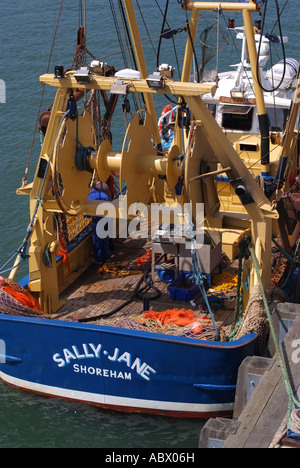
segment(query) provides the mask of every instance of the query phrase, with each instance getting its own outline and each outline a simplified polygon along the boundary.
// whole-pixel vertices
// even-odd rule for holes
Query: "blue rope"
[[[209,313],[215,329],[216,337],[216,341],[220,340],[219,339],[219,334],[217,326],[215,320],[213,312],[211,308],[209,300],[205,289],[204,282],[206,278],[207,277],[201,273],[199,266],[196,252],[193,248],[192,253],[192,261],[193,275],[191,276],[191,280],[194,280],[197,285],[199,288]]]
[[[196,251],[195,227],[190,215],[186,214],[180,216],[187,217],[187,225],[185,228],[185,232],[186,238],[191,241],[192,257],[192,275],[190,278],[190,280],[195,282],[198,286],[204,300],[204,302],[209,313],[215,329],[216,337],[216,341],[220,340],[219,339],[219,334],[217,326],[215,320],[213,312],[210,305],[210,300],[216,302],[214,303],[221,301],[221,298],[211,297],[209,301],[209,299],[205,289],[205,283],[206,277],[201,271],[198,262]]]

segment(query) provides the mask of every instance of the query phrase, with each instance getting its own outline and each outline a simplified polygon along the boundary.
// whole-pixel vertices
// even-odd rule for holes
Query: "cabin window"
[[[223,106],[221,110],[222,114],[222,127],[225,129],[246,131],[250,131],[252,127],[252,124],[254,107],[248,106],[236,106]]]
[[[285,128],[286,123],[289,116],[289,109],[283,108],[278,108],[268,107],[267,110],[269,116],[270,122],[270,127],[271,131],[276,132],[283,132]]]

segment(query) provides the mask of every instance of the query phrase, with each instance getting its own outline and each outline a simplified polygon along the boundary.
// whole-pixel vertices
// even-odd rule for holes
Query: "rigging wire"
[[[118,0],[118,4],[122,22],[123,26],[124,34],[127,45],[128,53],[129,58],[130,62],[134,64],[134,68],[137,70],[138,68],[135,54],[134,49],[132,42],[131,37],[129,30],[128,24],[125,13],[123,5],[122,0]]]
[[[167,17],[169,5],[169,0],[166,0],[165,10],[164,12],[163,19],[159,41],[157,53],[157,68],[159,68],[160,62],[160,53],[163,36],[166,22],[167,21]]]
[[[284,80],[286,72],[286,54],[281,24],[281,13],[279,7],[278,0],[275,0],[277,16],[277,21],[273,29],[273,32],[276,25],[278,24],[281,44],[282,44],[283,60],[284,68],[282,78],[279,84],[275,88],[271,89],[266,89],[263,85],[260,78],[259,69],[259,60],[261,49],[262,44],[263,32],[265,27],[268,2],[268,0],[265,0],[265,7],[263,17],[262,29],[260,41],[258,50],[257,69],[257,77],[259,85],[264,92],[273,93],[278,90],[281,86]]]
[[[125,49],[120,49],[114,52],[112,52],[103,56],[102,56],[98,59],[103,61],[103,60],[109,58],[107,57],[112,57],[121,53],[128,50],[127,48]],[[174,32],[174,34],[179,31],[178,30],[182,31],[186,30],[186,23],[184,23],[175,28],[172,28],[168,30],[168,33],[170,33]],[[149,40],[149,37],[148,39],[140,40],[142,41],[134,46],[141,45],[142,45],[150,41],[150,39],[152,40],[156,39],[160,37],[160,34],[152,36]],[[206,18],[204,17],[212,13],[210,12],[203,15],[199,18]]]
[[[124,9],[123,3],[122,0],[118,0],[118,5],[122,22],[124,34],[127,46],[129,60],[132,68],[136,70],[138,70],[138,68],[135,51],[132,42],[131,35],[129,29],[128,23]],[[137,93],[137,96],[133,95],[133,99],[136,111],[141,107],[139,96]],[[144,98],[143,96],[144,106],[145,104]],[[138,106],[138,102],[139,100],[139,104]]]
[[[240,60],[241,55],[241,50],[232,36],[231,29],[228,29],[228,36],[232,43],[235,49],[237,56],[238,60]],[[242,63],[243,69],[243,73],[246,75],[249,86],[252,90],[254,93],[254,88],[252,83],[251,82],[249,74],[246,67]],[[226,17],[223,10],[221,10],[221,15],[224,21],[225,26],[227,27],[228,23],[226,20]]]
[[[29,166],[31,159],[34,143],[37,128],[38,124],[43,100],[45,91],[45,86],[43,86],[41,97],[38,110],[34,129],[32,139],[31,145],[28,158],[27,164],[25,170],[24,177],[22,181],[22,185],[25,186],[27,185],[27,181]],[[56,37],[59,24],[63,5],[63,0],[61,0],[60,8],[59,9],[58,16],[55,29],[50,52],[46,73],[50,72],[49,71],[53,53]]]
[[[167,22],[167,17],[169,5],[169,0],[166,0],[165,10],[163,14],[163,19],[160,36],[159,37],[159,41],[157,53],[157,69],[159,68],[160,64],[160,53],[162,41],[163,38],[165,33],[165,26],[166,24],[169,26]],[[171,102],[172,104],[177,105],[177,102],[176,102],[167,95],[165,95],[165,98]],[[159,8],[161,11],[160,7]]]
[[[118,37],[118,41],[120,46],[120,51],[122,54],[124,65],[126,67],[130,66],[128,64],[127,57],[125,53],[127,50],[128,52],[128,47],[124,48],[122,37],[121,35],[119,26],[115,9],[114,4],[114,0],[109,0],[110,2],[110,6],[114,22],[116,31]]]
[[[197,57],[195,49],[194,43],[191,32],[190,27],[190,23],[189,21],[187,11],[186,14],[186,25],[187,29],[193,52],[193,56],[195,61],[195,64],[197,72],[197,82],[200,83],[200,71]]]
[[[156,57],[156,50],[154,44],[150,35],[149,29],[148,28],[143,14],[140,5],[139,0],[136,0],[136,3],[142,20],[150,43],[154,52],[154,53]]]
[[[280,13],[279,17],[281,18],[282,15],[289,1],[290,0],[286,0],[286,1]],[[271,32],[271,34],[274,32],[275,28],[276,27],[278,23],[278,18],[277,21],[275,23]]]
[[[164,13],[159,4],[157,0],[155,0],[157,6],[161,13],[163,17],[163,21],[164,23],[162,27],[162,31],[159,37],[159,43],[158,50],[156,54],[157,58],[157,68],[159,67],[160,63],[159,63],[161,44],[163,38],[166,38],[166,33],[170,34],[171,40],[172,38],[174,52],[180,81],[181,81],[181,71],[176,47],[174,37],[174,35],[183,30],[184,29],[178,28],[174,28],[172,29],[167,19],[168,8],[169,6],[168,0],[167,1],[165,13]],[[165,25],[167,25],[168,29],[166,32],[164,29]]]

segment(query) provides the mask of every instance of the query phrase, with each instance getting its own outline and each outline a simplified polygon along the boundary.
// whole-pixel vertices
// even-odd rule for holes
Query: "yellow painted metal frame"
[[[192,46],[188,38],[183,69],[182,82],[177,82],[166,79],[162,89],[156,90],[150,88],[146,80],[147,70],[132,0],[124,0],[138,63],[143,78],[139,80],[124,80],[130,93],[136,92],[144,94],[149,116],[147,123],[139,136],[136,117],[128,131],[131,142],[128,148],[124,146],[122,154],[113,153],[111,145],[106,142],[99,149],[96,156],[90,160],[92,168],[100,172],[104,169],[105,178],[110,170],[120,169],[122,178],[129,184],[130,194],[130,201],[138,200],[141,190],[133,191],[134,179],[138,174],[148,187],[153,177],[158,174],[167,176],[170,187],[174,187],[177,178],[180,174],[181,167],[173,163],[174,157],[180,154],[182,144],[177,130],[174,145],[169,154],[159,157],[155,154],[155,147],[149,147],[149,137],[155,132],[156,141],[160,141],[156,122],[156,116],[153,100],[154,94],[170,94],[186,101],[196,120],[196,127],[200,128],[208,143],[213,150],[220,164],[226,171],[230,179],[241,179],[253,199],[245,208],[251,220],[251,230],[252,240],[260,266],[262,277],[266,288],[270,287],[271,263],[271,229],[272,219],[279,217],[260,188],[256,183],[243,162],[206,107],[200,96],[209,93],[214,94],[216,89],[215,85],[190,83],[189,79],[192,62]],[[61,212],[60,207],[51,191],[51,175],[49,171],[45,185],[43,206],[39,207],[34,231],[32,235],[29,260],[30,280],[29,287],[31,291],[38,293],[42,307],[47,312],[55,312],[61,305],[59,298],[61,271],[59,273],[54,252],[52,269],[43,264],[43,253],[46,245],[51,244],[55,239],[56,228],[52,212]],[[79,87],[87,91],[93,89],[109,91],[117,79],[92,75],[89,84],[79,85],[71,71],[62,79],[56,79],[51,73],[40,77],[41,84],[58,88],[40,158],[49,161],[54,147],[58,144],[57,133],[61,119],[66,109],[69,93]],[[222,9],[228,11],[242,11],[244,19],[254,77],[257,54],[254,40],[251,13],[258,10],[257,4],[252,0],[248,3],[196,2],[186,0],[183,4],[184,9],[191,11],[191,36],[195,41],[199,12],[204,10]],[[84,200],[80,194],[81,187],[77,177],[72,173],[73,169],[65,168],[65,177],[70,177],[68,184],[69,190],[73,192],[68,194],[69,200],[79,200],[80,212],[86,215],[95,215],[98,202]],[[192,203],[201,201],[200,196],[189,181],[195,175],[194,170],[198,162],[195,158],[193,164],[187,165],[186,180],[188,188],[187,195]],[[42,181],[37,171],[30,192],[30,207],[33,214]],[[259,111],[264,112],[262,91],[256,85]],[[251,270],[251,287],[256,282],[254,270]],[[75,154],[68,155],[74,163]],[[148,140],[145,147],[143,139]],[[133,171],[132,178],[128,172]],[[148,201],[148,196],[143,201]]]

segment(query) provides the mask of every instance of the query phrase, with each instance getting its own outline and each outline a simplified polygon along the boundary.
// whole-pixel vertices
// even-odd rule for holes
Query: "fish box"
[[[182,274],[172,282],[168,287],[168,291],[172,300],[181,300],[186,302],[191,300],[199,291],[199,287],[195,283],[191,282],[186,274]]]

